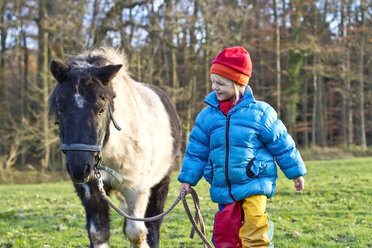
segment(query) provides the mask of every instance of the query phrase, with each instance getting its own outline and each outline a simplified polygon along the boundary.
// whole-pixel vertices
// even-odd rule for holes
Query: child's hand
[[[295,185],[295,189],[298,191],[300,191],[304,189],[305,180],[304,179],[301,175],[300,177],[293,179]]]
[[[185,191],[186,195],[187,194],[191,193],[191,185],[187,183],[182,183],[180,187],[180,193],[181,193]]]

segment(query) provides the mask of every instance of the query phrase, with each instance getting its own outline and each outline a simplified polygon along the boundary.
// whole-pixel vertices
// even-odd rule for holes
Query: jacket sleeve
[[[203,125],[204,127],[205,118],[201,117],[201,112],[196,119],[195,124],[191,131],[186,149],[181,171],[178,177],[178,181],[188,183],[193,186],[195,186],[204,174],[204,168],[207,163],[209,155],[209,137],[208,133],[204,130]]]
[[[277,114],[273,108],[269,106],[265,111],[262,117],[262,128],[260,137],[262,142],[263,142],[271,153],[275,158],[277,163],[285,175],[289,179],[293,179],[298,177],[303,176],[307,173],[305,165],[303,160],[300,154],[295,145],[294,139],[290,136],[281,120],[277,119]]]

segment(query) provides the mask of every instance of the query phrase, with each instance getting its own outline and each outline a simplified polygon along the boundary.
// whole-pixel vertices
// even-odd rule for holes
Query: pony
[[[181,136],[181,128],[177,112],[166,93],[155,86],[137,82],[130,76],[124,51],[112,48],[103,48],[84,52],[75,56],[69,56],[68,62],[52,60],[49,68],[57,83],[49,99],[49,117],[54,119],[59,128],[61,149],[65,154],[66,169],[86,211],[86,226],[90,242],[90,247],[99,248],[109,247],[110,226],[109,221],[109,207],[100,194],[97,184],[97,165],[102,162],[110,170],[99,171],[106,193],[115,193],[121,202],[121,208],[130,215],[138,217],[149,217],[162,213],[167,196],[172,168],[180,150]],[[123,230],[132,248],[159,247],[159,235],[162,219],[150,222],[138,222],[125,220]],[[111,171],[120,175],[122,180],[117,180]]]

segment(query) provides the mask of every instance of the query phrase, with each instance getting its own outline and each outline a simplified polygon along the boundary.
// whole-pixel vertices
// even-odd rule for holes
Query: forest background
[[[273,106],[295,140],[305,159],[372,155],[372,2],[368,0],[211,0],[157,0],[153,1],[95,0],[0,0],[0,181],[6,171],[26,171],[49,172],[63,169],[63,157],[59,149],[58,129],[48,117],[48,98],[56,82],[48,71],[51,59],[67,60],[69,55],[104,46],[120,47],[126,51],[131,75],[135,80],[159,86],[167,92],[177,108],[183,128],[183,150],[197,113],[205,106],[203,102],[204,96],[210,92],[209,68],[213,59],[225,47],[240,45],[250,52],[253,63],[253,72],[250,84],[257,99],[265,101]]]

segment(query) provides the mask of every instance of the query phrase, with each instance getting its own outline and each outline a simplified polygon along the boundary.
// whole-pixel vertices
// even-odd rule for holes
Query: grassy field
[[[306,177],[306,189],[300,193],[294,191],[293,182],[288,180],[280,172],[276,194],[268,203],[268,212],[275,225],[274,242],[276,247],[347,247],[351,248],[360,247],[372,247],[372,157],[343,160],[321,161],[307,162],[308,173]],[[0,185],[0,247],[90,247],[85,227],[84,210],[70,182],[30,185]],[[203,247],[199,238],[189,239],[191,225],[180,203],[164,220],[161,231],[161,242],[160,247]],[[207,237],[211,237],[214,214],[218,207],[209,200],[208,186],[203,179],[196,188],[201,200],[201,209],[207,229]],[[123,219],[111,211],[111,247],[126,247],[130,245],[122,235]],[[171,204],[178,194],[178,183],[174,174],[167,205]]]

